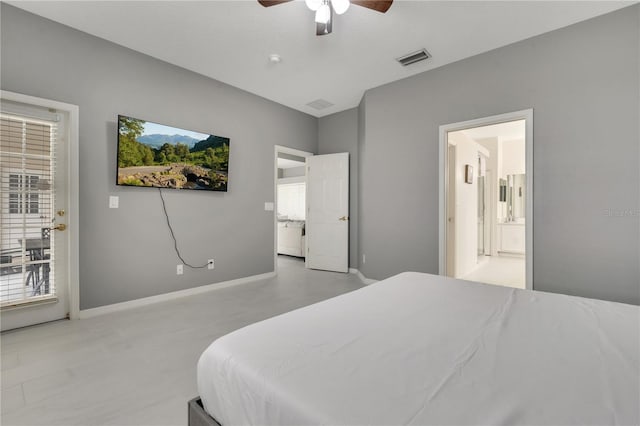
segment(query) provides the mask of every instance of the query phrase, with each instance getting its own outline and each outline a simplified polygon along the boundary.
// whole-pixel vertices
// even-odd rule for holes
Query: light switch
[[[115,209],[119,208],[119,197],[117,196],[110,196],[109,199],[109,208]]]
[[[274,209],[274,203],[272,202],[265,202],[264,205],[264,210],[267,211],[273,211]]]

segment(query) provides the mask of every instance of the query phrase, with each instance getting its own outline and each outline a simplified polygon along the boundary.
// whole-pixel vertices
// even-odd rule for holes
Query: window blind
[[[306,190],[306,185],[303,181],[302,183],[278,184],[278,216],[285,216],[289,219],[296,220],[305,220],[306,218],[305,198]]]
[[[0,305],[4,307],[39,301],[40,299],[55,297],[54,234],[50,229],[53,223],[55,195],[54,187],[55,169],[55,148],[58,135],[58,125],[54,117],[44,119],[27,114],[5,112],[4,107],[0,115]]]

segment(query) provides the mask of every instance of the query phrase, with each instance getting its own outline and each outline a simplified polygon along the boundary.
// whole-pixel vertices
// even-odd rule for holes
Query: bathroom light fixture
[[[269,62],[276,64],[280,63],[282,60],[281,56],[279,55],[274,53],[269,55]]]

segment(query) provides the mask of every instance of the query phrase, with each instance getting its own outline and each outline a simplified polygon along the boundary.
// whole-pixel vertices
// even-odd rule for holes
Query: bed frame
[[[188,426],[221,426],[221,424],[212,417],[205,411],[200,397],[196,397],[188,402]]]

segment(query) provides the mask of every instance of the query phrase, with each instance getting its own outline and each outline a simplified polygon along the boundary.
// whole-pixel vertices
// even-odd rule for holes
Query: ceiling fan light
[[[317,9],[315,17],[315,22],[318,23],[325,24],[329,22],[331,14],[331,11],[329,6],[328,3],[324,3]]]
[[[335,12],[339,15],[341,15],[346,12],[349,8],[350,4],[350,0],[331,0],[331,2]]]
[[[317,11],[320,7],[322,4],[322,0],[305,0],[305,3],[307,7],[313,11]]]

